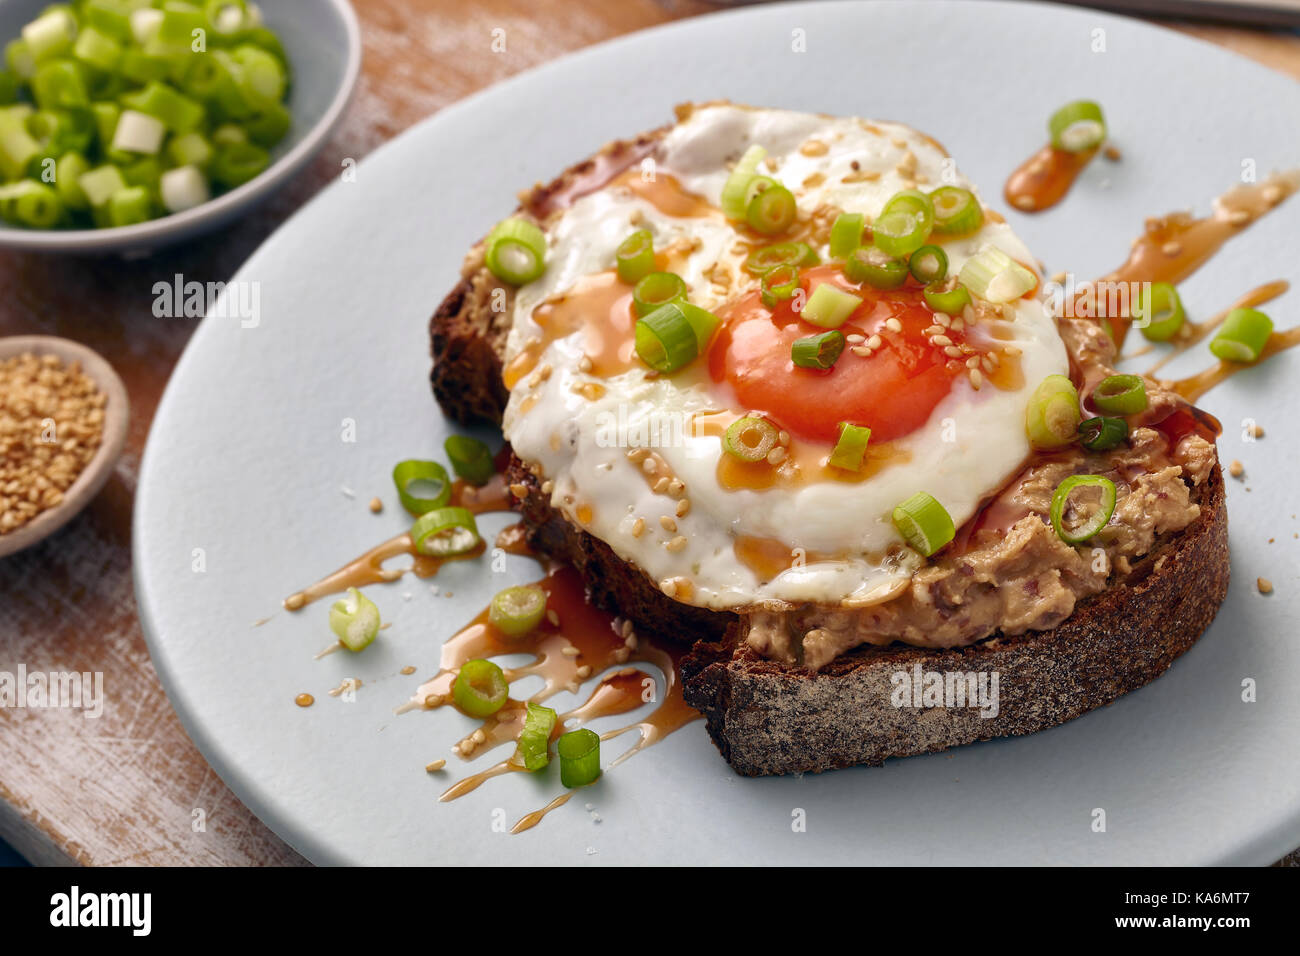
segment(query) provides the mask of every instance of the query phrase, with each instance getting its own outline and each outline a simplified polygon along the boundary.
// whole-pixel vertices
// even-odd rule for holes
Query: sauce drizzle
[[[1028,159],[1011,174],[1004,187],[1004,197],[1011,206],[1023,212],[1038,212],[1053,207],[1063,199],[1079,176],[1097,153],[1097,148],[1076,152],[1069,152],[1048,144]]]

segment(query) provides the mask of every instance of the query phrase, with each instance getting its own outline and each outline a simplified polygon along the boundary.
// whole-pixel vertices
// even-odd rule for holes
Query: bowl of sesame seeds
[[[0,559],[22,550],[60,529],[91,501],[107,481],[122,450],[126,437],[129,408],[125,387],[111,365],[91,349],[68,339],[44,336],[0,337]]]

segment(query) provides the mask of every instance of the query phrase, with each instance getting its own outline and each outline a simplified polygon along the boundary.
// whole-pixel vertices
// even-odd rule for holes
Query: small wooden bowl
[[[109,363],[92,350],[72,340],[47,336],[17,336],[0,339],[0,362],[24,353],[58,356],[65,364],[76,362],[107,398],[101,443],[94,456],[64,495],[62,503],[41,513],[28,523],[9,533],[0,535],[0,559],[18,552],[50,535],[68,522],[88,504],[102,488],[110,475],[124,447],[129,419],[129,404],[125,387]]]

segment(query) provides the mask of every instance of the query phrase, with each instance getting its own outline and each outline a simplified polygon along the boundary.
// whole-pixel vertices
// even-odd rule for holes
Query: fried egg
[[[896,595],[924,562],[893,526],[893,508],[921,490],[939,500],[959,528],[1021,468],[1030,452],[1024,420],[1031,393],[1045,376],[1068,373],[1067,353],[1051,315],[1032,293],[1000,306],[980,302],[959,316],[935,315],[913,283],[889,292],[849,285],[828,251],[829,226],[840,212],[861,213],[872,223],[892,196],[906,188],[971,187],[936,141],[903,125],[725,104],[688,108],[644,161],[557,211],[544,224],[548,245],[545,273],[513,296],[505,375],[510,394],[503,431],[519,457],[536,468],[553,506],[683,602],[716,609],[780,608],[809,603],[860,608]],[[791,234],[815,247],[823,264],[802,270],[806,289],[830,281],[865,299],[841,328],[850,344],[829,371],[796,367],[789,356],[793,339],[823,331],[803,320],[790,303],[770,309],[758,300],[758,279],[743,268],[748,253],[770,241],[722,215],[721,192],[737,159],[754,143],[767,150],[762,171],[793,192],[800,210]],[[722,322],[706,353],[673,374],[654,373],[636,355],[631,290],[614,272],[616,248],[637,228],[652,233],[658,268],[682,276],[690,302],[714,313]],[[986,209],[982,227],[958,238],[935,235],[955,276],[968,259],[993,246],[1032,270],[1036,260],[1001,218]],[[778,448],[758,463],[743,462],[724,448],[726,426],[747,415],[760,415],[779,430]],[[861,422],[873,429],[863,467],[853,473],[827,464],[841,421]]]

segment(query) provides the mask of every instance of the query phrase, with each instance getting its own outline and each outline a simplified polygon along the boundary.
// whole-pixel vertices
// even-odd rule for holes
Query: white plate
[[[531,562],[515,558],[504,575],[468,563],[448,567],[439,582],[450,599],[413,580],[371,590],[394,626],[363,656],[311,657],[329,639],[324,604],[295,616],[277,611],[279,599],[402,528],[388,473],[398,459],[440,454],[447,427],[428,392],[427,316],[456,280],[463,250],[511,207],[515,189],[551,175],[609,139],[665,123],[675,102],[713,98],[902,120],[939,137],[995,205],[1006,174],[1043,141],[1046,116],[1065,101],[1085,95],[1104,103],[1123,162],[1096,162],[1061,208],[1035,218],[1013,214],[1016,226],[1049,267],[1099,275],[1123,259],[1145,216],[1207,203],[1234,182],[1246,157],[1262,170],[1300,164],[1291,117],[1300,115],[1300,86],[1240,58],[1166,31],[1095,12],[1019,3],[903,3],[770,6],[670,25],[585,51],[448,108],[364,161],[356,182],[335,184],[272,237],[237,276],[261,289],[260,325],[209,317],[196,333],[165,393],[144,460],[136,512],[135,555],[140,608],[158,671],[187,729],[219,774],[262,819],[310,859],[322,863],[1268,863],[1300,842],[1300,716],[1295,514],[1300,508],[1290,452],[1300,438],[1293,387],[1300,353],[1291,353],[1215,391],[1207,405],[1228,424],[1221,453],[1247,462],[1249,480],[1229,483],[1234,584],[1216,624],[1164,678],[1111,706],[1043,734],[827,775],[754,780],[734,776],[697,722],[623,765],[523,836],[494,832],[549,800],[558,784],[513,773],[451,804],[436,801],[446,782],[423,771],[472,725],[451,711],[394,716],[392,710],[436,666],[439,644],[503,585],[535,577]],[[1279,277],[1300,282],[1293,244],[1300,208],[1295,200],[1238,239],[1183,287],[1193,313],[1215,312],[1248,287]],[[366,681],[351,704],[324,693],[348,675]],[[1245,446],[1236,422],[1258,418],[1268,437]],[[1280,326],[1294,325],[1295,291],[1271,306]],[[1264,599],[1252,587],[1258,574],[1273,578],[1278,591]],[[1258,680],[1259,702],[1241,702],[1243,679]],[[1093,808],[1106,809],[1107,833],[1092,832]],[[793,809],[806,810],[807,832],[792,832]],[[356,421],[356,443],[341,441],[343,419]],[[364,504],[376,493],[388,503],[378,518]],[[794,30],[805,31],[807,53],[791,52]],[[319,699],[307,710],[293,705],[300,690]]]

